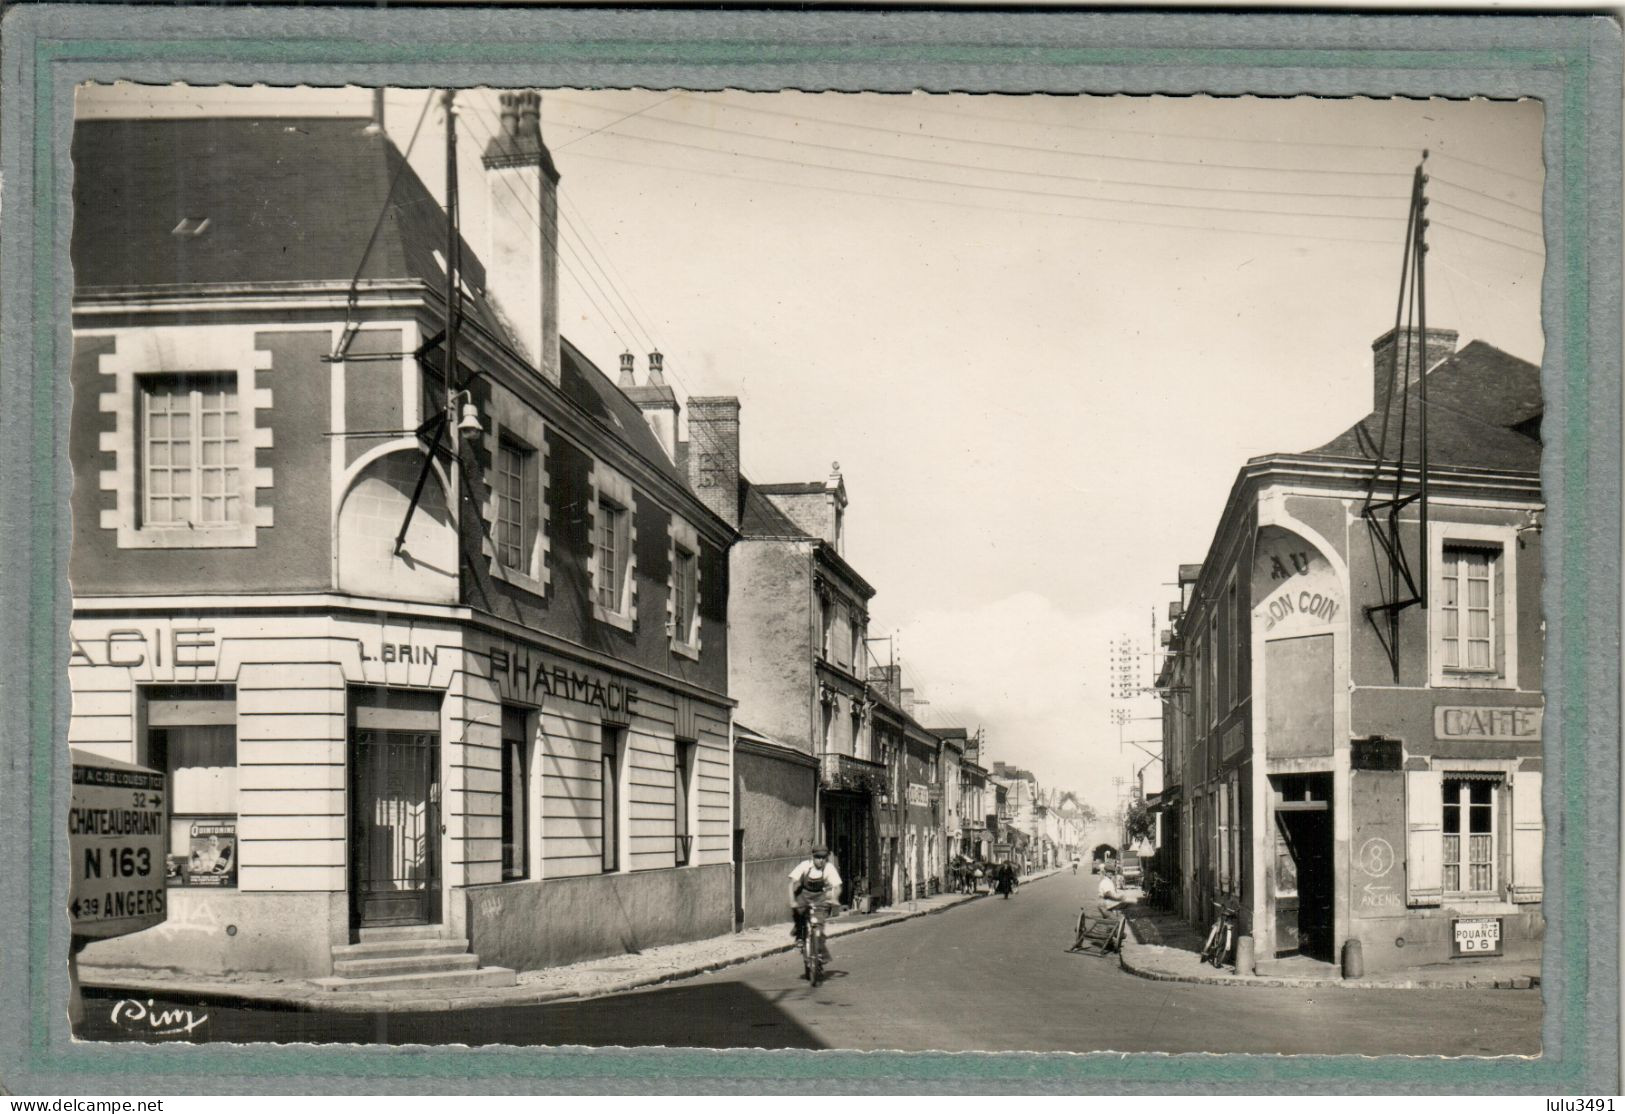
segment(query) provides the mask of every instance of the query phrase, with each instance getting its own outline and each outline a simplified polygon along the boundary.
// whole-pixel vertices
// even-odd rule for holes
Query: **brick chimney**
[[[1401,392],[1418,381],[1423,373],[1455,353],[1459,333],[1454,330],[1429,328],[1422,339],[1418,329],[1391,329],[1373,342],[1373,410],[1380,414],[1390,401],[1390,382],[1393,382],[1393,397],[1398,398]],[[1421,338],[1419,361],[1416,351]],[[1398,372],[1393,366],[1397,354]]]
[[[740,468],[739,443],[739,399],[729,396],[688,398],[688,450],[686,455],[689,485],[711,510],[734,527],[739,527],[739,490]]]
[[[638,405],[669,459],[676,461],[679,406],[672,388],[665,383],[663,372],[663,355],[658,351],[649,353],[649,369],[646,385],[627,385],[632,375],[632,358],[630,354],[622,355],[622,389],[629,399]]]
[[[523,355],[556,386],[560,381],[558,285],[558,172],[540,133],[541,96],[536,91],[526,90],[501,94],[500,129],[490,140],[483,155],[490,213],[484,250],[488,291]]]

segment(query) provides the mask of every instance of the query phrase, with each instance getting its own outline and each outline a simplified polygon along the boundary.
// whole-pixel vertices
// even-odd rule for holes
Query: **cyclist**
[[[798,864],[790,873],[788,891],[794,922],[794,935],[798,943],[804,940],[810,914],[822,915],[822,907],[835,901],[843,883],[837,869],[829,860],[829,851],[826,846],[820,845],[813,848],[809,859]],[[822,946],[822,960],[827,964],[830,960],[827,943]]]

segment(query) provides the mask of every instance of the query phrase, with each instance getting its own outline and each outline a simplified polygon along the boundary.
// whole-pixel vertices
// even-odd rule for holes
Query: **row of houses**
[[[1255,457],[1237,475],[1204,561],[1179,567],[1158,686],[1163,702],[1163,787],[1152,799],[1161,816],[1156,864],[1189,921],[1206,925],[1220,903],[1234,905],[1260,959],[1299,954],[1334,962],[1356,944],[1366,970],[1382,970],[1478,955],[1539,956],[1542,936],[1542,537],[1540,368],[1479,341],[1461,347],[1451,330],[1399,328],[1373,342],[1373,410],[1337,438],[1311,451]]]
[[[981,735],[923,725],[895,666],[876,664],[866,645],[873,588],[845,558],[846,486],[838,468],[812,483],[754,484],[740,470],[740,401],[691,396],[684,415],[657,352],[640,372],[628,354],[612,380],[561,334],[558,301],[558,168],[542,139],[537,94],[503,94],[500,127],[480,152],[489,226],[459,229],[374,119],[229,118],[80,120],[74,132],[71,719],[69,745],[169,774],[166,923],[88,948],[85,962],[322,977],[356,967],[359,944],[387,939],[463,942],[485,967],[532,968],[645,948],[786,918],[785,876],[817,841],[833,846],[850,905],[896,902],[943,887],[956,855],[987,860],[1010,853],[999,786],[981,766]]]

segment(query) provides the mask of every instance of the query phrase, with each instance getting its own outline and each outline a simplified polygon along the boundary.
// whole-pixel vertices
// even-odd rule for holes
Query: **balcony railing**
[[[838,790],[866,791],[874,795],[881,795],[888,787],[888,770],[884,764],[830,751],[822,756],[820,765],[821,783],[824,788]]]

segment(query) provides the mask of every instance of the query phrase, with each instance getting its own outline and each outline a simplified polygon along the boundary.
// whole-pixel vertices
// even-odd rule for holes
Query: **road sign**
[[[70,875],[69,908],[74,935],[100,939],[136,932],[164,922],[166,914],[165,855],[166,818],[166,779],[163,773],[79,751],[72,751],[72,780],[69,819]]]

